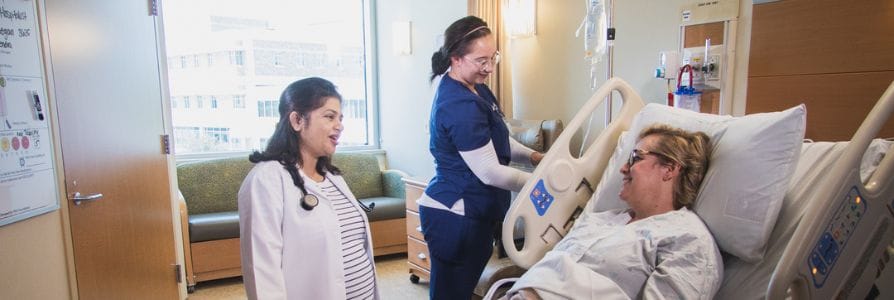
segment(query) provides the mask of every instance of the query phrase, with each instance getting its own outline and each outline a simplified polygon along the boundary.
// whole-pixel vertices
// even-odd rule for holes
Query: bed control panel
[[[813,279],[814,286],[819,289],[824,285],[825,281],[835,264],[841,252],[854,232],[860,221],[866,213],[867,207],[866,203],[856,187],[852,187],[850,191],[845,196],[838,210],[834,212],[834,216],[831,220],[814,248],[807,262]]]

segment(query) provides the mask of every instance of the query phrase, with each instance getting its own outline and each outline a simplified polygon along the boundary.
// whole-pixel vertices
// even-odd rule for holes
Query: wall
[[[3,267],[0,273],[0,299],[70,299],[68,275],[61,214],[58,210],[52,212],[0,227],[0,263]]]
[[[890,0],[875,0],[853,3],[829,0],[788,0],[757,5],[754,7],[752,51],[749,67],[749,99],[746,109],[748,113],[779,110],[803,103],[808,108],[806,138],[821,141],[834,141],[849,140],[877,101],[894,79],[894,17],[894,6]],[[881,129],[879,137],[894,136],[894,121],[889,120]],[[826,20],[815,24],[813,20]]]
[[[608,72],[607,56],[595,67],[596,85],[591,89],[590,68],[588,61],[584,59],[583,37],[575,37],[575,32],[584,17],[586,1],[537,1],[537,33],[535,37],[511,40],[510,51],[512,51],[514,108],[515,117],[522,119],[562,119],[567,125],[598,88],[607,80]],[[664,103],[666,96],[665,81],[653,78],[652,73],[657,63],[657,58],[659,50],[673,50],[678,47],[679,33],[678,10],[683,0],[667,1],[630,0],[614,2],[613,26],[617,29],[614,43],[613,76],[624,79],[648,102]],[[589,140],[595,137],[605,122],[604,105],[595,111],[591,120]],[[572,141],[572,149],[578,149],[586,127]],[[614,108],[621,106],[616,93]]]
[[[74,271],[66,252],[70,240],[68,236],[67,224],[62,216],[67,208],[65,202],[60,202],[61,207],[57,210],[0,227],[0,280],[0,299],[71,299],[75,290],[73,286]],[[48,119],[51,123],[51,132],[53,139],[57,184],[60,188],[60,201],[65,201],[63,175],[58,123],[56,119],[56,107],[54,99],[47,97],[45,105]],[[37,1],[39,23],[44,51],[48,51],[45,45],[49,42],[45,33],[46,18],[42,11],[45,5],[44,1]],[[52,81],[51,73],[46,79],[47,83]]]
[[[515,112],[518,118],[530,118],[534,119],[561,118],[567,123],[592,94],[593,90],[588,87],[589,78],[587,65],[583,58],[583,39],[574,36],[574,32],[582,20],[586,3],[582,1],[538,1],[537,37],[512,40],[514,93]],[[653,78],[652,73],[657,64],[658,52],[664,50],[676,50],[679,46],[680,7],[690,0],[657,1],[642,0],[615,1],[613,24],[616,29],[616,39],[614,43],[613,75],[627,81],[646,102],[664,103],[666,98],[666,85],[664,80]],[[740,2],[740,23],[736,45],[736,53],[747,53],[750,36],[750,21],[751,1]],[[605,82],[607,65],[603,63],[597,67],[598,84]],[[736,56],[737,65],[747,64],[747,55]],[[736,68],[737,75],[744,74],[747,68]],[[745,85],[745,81],[735,81],[745,76],[738,76],[733,80],[739,85]],[[598,112],[597,117],[602,124],[604,112]],[[744,99],[744,92],[734,98]]]
[[[466,1],[436,1],[380,0],[376,1],[378,54],[377,59],[379,77],[378,82],[378,90],[381,146],[387,153],[389,167],[402,170],[417,178],[428,179],[434,175],[434,162],[428,150],[429,135],[428,131],[429,113],[433,95],[434,85],[430,84],[428,79],[431,73],[430,55],[441,45],[436,45],[436,38],[454,21],[468,14]],[[392,50],[391,25],[393,21],[411,21],[411,30],[412,54],[405,56],[395,55]]]
[[[586,8],[586,1],[538,1],[537,23],[537,35],[532,38],[511,40],[510,48],[512,52],[514,107],[515,117],[523,119],[561,119],[567,124],[596,90],[589,87],[589,66],[583,59],[583,39],[573,36],[582,19]],[[616,29],[612,74],[628,82],[647,103],[665,103],[667,90],[666,80],[653,78],[653,71],[657,64],[658,53],[663,50],[677,50],[679,46],[680,26],[680,7],[694,0],[653,1],[649,0],[614,1],[613,25]],[[750,22],[752,1],[740,0],[739,17],[734,53],[744,53],[735,57],[735,66],[747,66],[750,41]],[[736,67],[733,82],[731,110],[734,115],[743,115],[744,109],[745,89],[747,85],[747,67]],[[604,123],[605,113],[603,108],[593,114],[591,130],[599,130]],[[597,87],[606,81],[608,65],[603,62],[596,66]],[[583,134],[579,132],[572,142],[572,149],[577,149]],[[619,98],[615,97],[614,109],[619,107]]]

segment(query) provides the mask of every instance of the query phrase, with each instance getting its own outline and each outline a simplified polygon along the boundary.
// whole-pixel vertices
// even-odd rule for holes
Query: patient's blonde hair
[[[654,135],[658,137],[658,141],[650,150],[667,156],[656,156],[663,165],[680,165],[679,179],[675,182],[673,200],[675,209],[686,207],[691,209],[695,202],[698,191],[707,169],[712,148],[709,137],[704,132],[691,132],[661,124],[656,124],[642,130],[639,136],[640,140],[648,136]]]

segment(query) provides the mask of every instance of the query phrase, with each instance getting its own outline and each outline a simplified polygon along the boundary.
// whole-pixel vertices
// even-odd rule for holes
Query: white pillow
[[[741,117],[735,117],[704,114],[657,104],[649,104],[635,117],[628,132],[622,135],[593,199],[589,205],[596,211],[628,206],[618,196],[621,186],[622,177],[619,170],[633,148],[640,130],[654,123],[662,123],[690,131],[702,131],[709,135],[714,149],[709,166],[698,195],[694,209],[711,231],[721,250],[748,262],[755,262],[762,259],[766,244],[778,216],[784,195],[796,166],[806,125],[806,110],[803,104],[781,112],[754,114]]]

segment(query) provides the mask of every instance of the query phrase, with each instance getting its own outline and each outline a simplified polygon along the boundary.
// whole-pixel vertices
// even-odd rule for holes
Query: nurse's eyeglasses
[[[474,60],[469,60],[465,56],[462,58],[468,60],[477,66],[479,70],[489,67],[493,68],[499,63],[501,59],[501,55],[499,51],[496,51],[492,57],[488,58],[481,58]]]
[[[638,162],[643,160],[645,155],[652,155],[659,156],[679,164],[679,162],[668,155],[657,152],[650,151],[637,149],[633,149],[630,154],[628,158],[627,163],[628,168],[632,168],[634,164]]]

